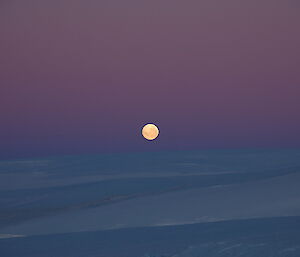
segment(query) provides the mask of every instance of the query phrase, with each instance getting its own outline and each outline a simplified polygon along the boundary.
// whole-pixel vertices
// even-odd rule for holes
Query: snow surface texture
[[[0,161],[0,256],[34,256],[112,256],[151,257],[166,256],[170,257],[205,256],[300,256],[300,186],[300,150],[223,150],[219,151],[169,152],[134,154],[119,154],[92,156],[71,156],[56,158],[4,161]]]

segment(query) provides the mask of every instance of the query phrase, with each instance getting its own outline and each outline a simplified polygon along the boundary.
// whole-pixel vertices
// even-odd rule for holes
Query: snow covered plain
[[[126,256],[136,257],[157,256],[180,257],[193,256],[300,256],[300,150],[224,150],[220,151],[167,152],[135,154],[119,154],[92,156],[73,156],[27,160],[0,161],[0,256],[113,256],[117,257]]]

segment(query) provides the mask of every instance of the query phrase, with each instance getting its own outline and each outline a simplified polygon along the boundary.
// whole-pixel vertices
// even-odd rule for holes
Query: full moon
[[[149,140],[153,140],[157,138],[159,134],[159,130],[157,126],[153,124],[147,124],[143,127],[142,132],[142,134],[145,139]]]

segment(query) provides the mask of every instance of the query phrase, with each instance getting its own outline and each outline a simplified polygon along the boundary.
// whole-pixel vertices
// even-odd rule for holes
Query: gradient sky
[[[294,0],[262,0],[258,1],[222,0],[153,0],[149,1],[125,0],[6,0],[0,2],[0,159],[30,156],[130,151],[252,147],[300,147],[300,4]],[[161,131],[159,139],[154,142],[146,142],[140,135],[140,127],[147,122],[157,123]]]

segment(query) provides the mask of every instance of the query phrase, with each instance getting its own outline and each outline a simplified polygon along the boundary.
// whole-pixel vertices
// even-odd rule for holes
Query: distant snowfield
[[[0,256],[11,257],[93,257],[97,256],[114,257],[241,257],[300,257],[300,150],[294,149],[252,150],[193,151],[123,154],[54,157],[39,159],[0,161]]]
[[[0,229],[0,234],[11,234],[34,235],[51,234],[75,232],[151,226],[165,226],[227,220],[267,217],[294,216],[300,215],[300,189],[299,185],[300,177],[300,172],[267,179],[224,186],[217,186],[166,193],[158,195],[147,196],[93,208],[88,208],[83,210],[68,212],[54,216],[40,218]]]
[[[88,176],[72,177],[57,179],[52,177],[45,173],[39,173],[35,172],[27,174],[22,173],[6,174],[0,174],[0,188],[3,190],[33,189],[54,187],[58,186],[62,186],[75,185],[85,183],[96,182],[108,180],[114,180],[130,178],[162,178],[166,177],[189,176],[201,176],[219,174],[234,174],[239,172],[234,171],[218,172],[203,172],[190,172],[186,173],[178,172],[169,172],[153,173],[149,172],[137,173],[132,173],[128,172],[124,174],[104,175]],[[15,182],[13,186],[8,183],[16,179],[19,180]]]
[[[71,185],[99,181],[128,178],[137,178],[204,175],[261,172],[271,172],[278,170],[287,170],[296,168],[300,170],[300,150],[294,149],[286,149],[280,150],[273,149],[269,150],[238,150],[192,151],[164,152],[123,154],[69,156],[34,159],[0,161],[0,191],[25,189],[42,188]]]

